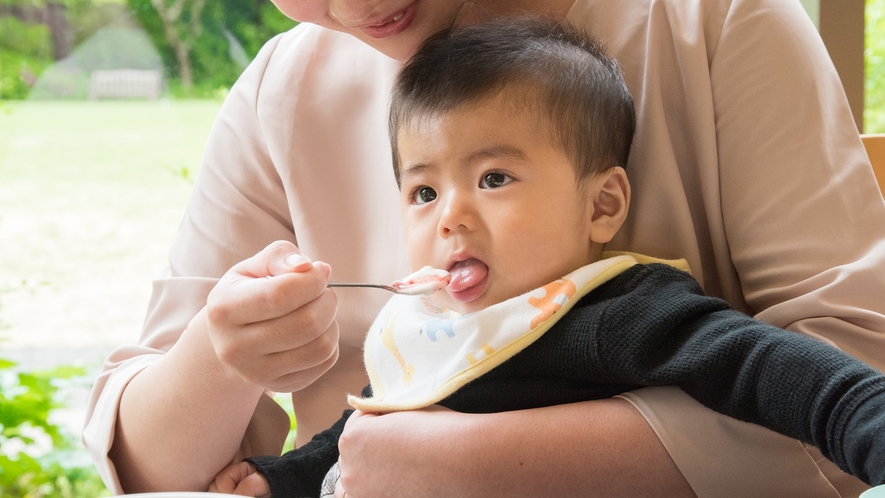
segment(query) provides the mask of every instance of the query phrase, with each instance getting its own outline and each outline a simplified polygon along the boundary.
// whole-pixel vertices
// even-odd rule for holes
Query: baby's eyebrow
[[[510,157],[521,160],[526,160],[527,156],[524,151],[516,147],[508,145],[496,145],[486,148],[484,148],[469,155],[467,161],[469,163],[480,160],[491,158],[506,157]]]
[[[430,170],[434,169],[433,164],[423,163],[419,163],[417,164],[411,165],[401,171],[400,177],[401,181],[406,179],[408,177],[414,176],[418,176],[425,173]]]
[[[525,161],[528,157],[523,150],[513,146],[507,145],[495,145],[483,148],[469,154],[463,164],[468,165],[486,159],[492,159],[496,158],[507,157]],[[401,183],[411,176],[421,176],[437,168],[431,163],[417,163],[409,166],[401,170],[400,177]]]

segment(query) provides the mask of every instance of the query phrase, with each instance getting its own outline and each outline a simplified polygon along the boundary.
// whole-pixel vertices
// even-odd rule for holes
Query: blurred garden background
[[[211,124],[229,88],[267,39],[296,25],[265,0],[0,0],[0,496],[55,497],[97,496],[106,493],[78,441],[87,393],[104,356],[115,346],[137,341],[152,277],[165,266],[167,251],[183,213]],[[885,133],[885,0],[867,0],[866,25],[865,133]],[[158,95],[90,100],[90,87],[94,73],[119,74],[120,70],[159,75]]]
[[[885,0],[866,0],[865,46],[864,57],[865,74],[864,117],[864,133],[885,133]]]
[[[267,39],[294,26],[269,0],[0,0],[0,497],[88,497],[107,494],[78,440],[88,391],[105,355],[117,345],[137,341],[153,276],[165,266],[167,250],[183,213],[208,132],[228,89]],[[161,85],[156,99],[89,99],[90,77],[94,72],[125,70],[159,73]]]

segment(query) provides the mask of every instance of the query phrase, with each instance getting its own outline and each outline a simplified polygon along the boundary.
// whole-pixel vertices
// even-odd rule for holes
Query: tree
[[[182,86],[187,90],[193,87],[194,80],[190,57],[190,53],[197,39],[202,33],[202,25],[201,16],[206,0],[150,0],[156,10],[162,22],[166,39],[173,50],[178,62]]]
[[[50,1],[20,0],[0,0],[0,17],[12,17],[26,23],[47,25],[50,30],[54,59],[61,60],[72,52],[73,36],[72,28],[66,16],[67,5],[61,0]]]
[[[270,0],[207,0],[201,11],[201,35],[196,38],[188,54],[194,88],[184,91],[185,96],[214,95],[222,88],[229,88],[242,72],[242,56],[236,59],[231,56],[232,49],[241,53],[245,51],[246,61],[251,60],[266,41],[275,35],[292,28],[296,23],[281,13]],[[173,80],[170,86],[174,94],[179,89],[184,90],[183,70],[175,49],[166,35],[164,25],[159,13],[153,4],[157,0],[125,0],[126,5],[142,27],[146,30],[163,59],[167,76]],[[192,21],[192,13],[188,12],[187,22]],[[165,5],[170,5],[173,0],[165,0]]]

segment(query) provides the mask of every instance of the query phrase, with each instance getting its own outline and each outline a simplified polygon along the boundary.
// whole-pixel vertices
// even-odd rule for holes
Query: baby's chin
[[[445,289],[436,293],[431,299],[438,305],[458,313],[462,316],[477,312],[500,303],[507,300],[507,298],[494,298],[484,294],[473,300],[465,302],[457,300],[447,294]]]
[[[552,280],[537,284],[533,282],[508,282],[504,284],[499,280],[495,286],[495,279],[490,279],[487,283],[485,291],[474,299],[470,301],[459,301],[447,294],[445,290],[436,293],[441,296],[445,294],[445,304],[438,303],[450,309],[456,311],[462,315],[467,315],[534,291],[553,281]],[[506,285],[508,289],[501,289]]]

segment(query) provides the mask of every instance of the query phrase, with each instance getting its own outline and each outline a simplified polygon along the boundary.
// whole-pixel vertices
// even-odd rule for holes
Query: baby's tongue
[[[451,280],[447,288],[453,292],[460,292],[473,286],[481,282],[488,275],[488,269],[487,265],[480,261],[475,259],[470,259],[456,263],[450,270]]]

